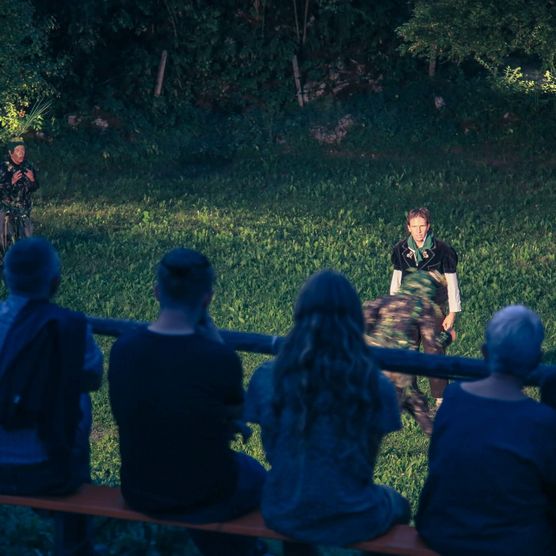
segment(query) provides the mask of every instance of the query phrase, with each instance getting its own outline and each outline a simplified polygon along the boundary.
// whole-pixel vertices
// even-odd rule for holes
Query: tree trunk
[[[161,93],[164,77],[167,58],[167,50],[162,50],[161,57],[158,70],[157,80],[154,93],[154,97],[160,97]]]
[[[303,92],[301,81],[301,77],[298,62],[297,55],[292,56],[292,62],[293,72],[296,88],[298,102],[300,107],[304,107]]]

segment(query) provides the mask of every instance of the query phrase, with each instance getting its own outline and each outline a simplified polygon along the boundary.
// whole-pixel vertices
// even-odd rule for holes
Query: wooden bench
[[[74,494],[62,497],[46,496],[36,497],[0,495],[0,505],[15,505],[59,512],[82,514],[134,521],[146,522],[184,528],[193,528],[217,532],[281,540],[289,539],[266,527],[260,513],[254,512],[227,522],[204,524],[190,524],[180,521],[156,519],[131,509],[126,506],[119,488],[96,485],[84,485]],[[398,525],[381,537],[369,541],[358,543],[350,547],[369,552],[414,556],[439,556],[435,552],[428,548],[420,538],[414,528],[406,525]]]

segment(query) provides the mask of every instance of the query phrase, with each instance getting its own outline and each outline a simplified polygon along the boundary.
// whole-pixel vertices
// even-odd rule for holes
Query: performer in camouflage
[[[453,339],[451,331],[439,331],[444,317],[440,308],[434,301],[437,288],[445,285],[445,278],[438,272],[413,271],[407,274],[397,294],[380,297],[373,301],[368,301],[363,304],[365,323],[365,331],[367,343],[372,346],[418,350],[420,341],[426,352],[441,354]],[[392,372],[384,371],[396,386],[400,408],[408,411],[427,435],[432,433],[432,420],[425,395],[419,390],[415,376]]]
[[[31,236],[33,229],[31,219],[32,200],[30,194],[39,188],[36,176],[36,171],[26,157],[26,150],[22,140],[18,138],[11,141],[8,147],[8,157],[0,164],[0,241],[4,241],[4,220],[7,213],[16,214],[22,221],[22,234],[26,237]],[[5,245],[1,245],[4,251]]]
[[[440,322],[439,330],[450,330],[454,328],[456,316],[461,310],[461,301],[457,273],[458,255],[452,247],[434,236],[431,229],[431,213],[426,207],[412,209],[407,213],[406,224],[409,237],[398,242],[394,247],[392,253],[393,272],[390,288],[390,294],[395,294],[408,273],[415,269],[428,272],[435,271],[443,275],[445,280],[442,286],[437,288],[436,295],[434,301],[444,313],[444,317]],[[437,408],[442,401],[443,391],[448,383],[446,379],[429,378],[429,382],[432,396],[436,398]]]

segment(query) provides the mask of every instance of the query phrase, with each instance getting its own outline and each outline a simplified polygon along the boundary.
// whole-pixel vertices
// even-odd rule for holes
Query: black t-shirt
[[[235,352],[229,348],[196,334],[175,336],[156,333],[144,329],[123,336],[116,341],[110,354],[109,381],[111,406],[119,429],[120,440],[122,493],[127,502],[138,510],[154,512],[187,512],[225,498],[235,487],[237,476],[230,447],[231,431],[228,409],[243,402],[242,374],[241,362]]]

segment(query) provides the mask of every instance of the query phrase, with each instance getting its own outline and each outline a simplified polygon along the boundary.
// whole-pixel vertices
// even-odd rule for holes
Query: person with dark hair
[[[92,420],[91,401],[87,392],[100,388],[102,376],[103,358],[84,315],[60,307],[50,302],[60,284],[60,262],[57,254],[49,242],[41,238],[29,238],[18,242],[7,251],[4,264],[4,278],[9,294],[0,305],[0,493],[23,495],[62,495],[74,491],[83,483],[90,482],[89,434]],[[58,514],[56,524],[57,544],[62,544],[65,554],[79,556],[93,553],[89,518],[81,515]]]
[[[440,323],[439,333],[441,329],[448,331],[454,328],[456,314],[461,311],[460,291],[456,272],[458,260],[457,254],[451,246],[435,237],[432,232],[430,211],[426,208],[417,208],[409,211],[406,220],[409,236],[396,244],[392,251],[391,259],[394,268],[390,286],[390,294],[394,295],[398,292],[407,274],[413,270],[434,271],[442,274],[445,278],[445,284],[436,291],[435,303],[441,308],[444,316]],[[446,379],[430,378],[429,381],[432,395],[436,400],[437,407],[441,403],[444,390],[448,382]]]
[[[242,364],[235,352],[223,344],[208,314],[208,309],[213,293],[214,272],[206,256],[190,249],[176,248],[164,255],[158,266],[155,294],[160,306],[159,317],[146,328],[121,336],[112,346],[109,369],[109,393],[112,410],[119,430],[121,461],[121,487],[124,498],[131,507],[144,513],[199,523],[230,520],[258,507],[266,471],[257,461],[229,447],[235,431],[234,420],[241,418],[243,406]],[[260,554],[259,546],[254,539],[191,530],[190,535],[204,556],[239,556]]]
[[[39,185],[36,175],[36,171],[32,165],[26,158],[26,148],[21,138],[16,138],[9,143],[8,150],[8,156],[0,166],[0,247],[3,252],[6,248],[5,219],[7,213],[17,214],[22,226],[18,235],[30,237],[33,231],[31,216],[32,202],[31,193],[38,189]]]
[[[446,556],[498,556],[547,555],[556,553],[556,529],[552,520],[556,506],[556,410],[525,396],[522,388],[540,362],[544,330],[540,318],[528,308],[518,305],[507,307],[496,313],[487,325],[483,353],[491,374],[487,378],[473,382],[455,383],[447,387],[444,402],[437,413],[429,453],[429,473],[421,494],[416,523],[418,531],[431,548]]]
[[[372,301],[366,301],[363,306],[366,338],[368,344],[372,346],[403,349],[418,350],[420,342],[428,353],[441,354],[451,342],[455,333],[451,330],[441,330],[439,324],[442,320],[442,312],[434,301],[437,289],[445,284],[445,278],[438,272],[413,271],[409,273],[396,294],[380,297]],[[415,376],[406,374],[384,371],[396,387],[400,408],[406,410],[417,422],[425,434],[430,435],[432,431],[432,421],[426,397],[420,390]]]
[[[390,487],[374,484],[373,472],[382,436],[401,427],[398,405],[394,389],[376,366],[363,337],[363,317],[359,297],[350,282],[341,273],[325,270],[313,275],[301,289],[294,310],[294,325],[276,359],[257,369],[250,382],[247,396],[245,419],[261,425],[263,445],[271,468],[264,489],[261,507],[265,521],[272,529],[306,543],[336,545],[345,545],[384,534],[393,524],[408,522],[410,515],[408,501]]]

